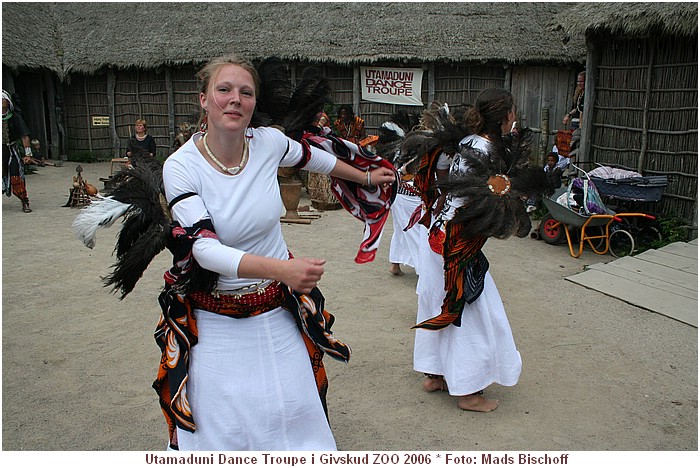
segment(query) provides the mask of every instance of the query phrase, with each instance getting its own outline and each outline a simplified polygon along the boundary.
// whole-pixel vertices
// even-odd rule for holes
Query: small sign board
[[[95,127],[105,127],[109,126],[109,116],[92,116],[92,126]]]

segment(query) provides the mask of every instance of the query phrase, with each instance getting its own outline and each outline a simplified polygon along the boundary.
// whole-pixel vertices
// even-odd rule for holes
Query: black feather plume
[[[452,222],[462,223],[464,237],[483,236],[487,237],[506,238],[512,235],[523,237],[530,233],[531,223],[525,209],[524,199],[541,196],[547,191],[545,174],[542,167],[532,167],[528,164],[531,136],[530,131],[526,129],[518,135],[493,144],[491,151],[486,153],[469,145],[462,145],[455,157],[459,159],[460,172],[451,174],[449,180],[439,182],[439,187],[454,197],[460,197],[463,205],[456,210]],[[498,193],[501,187],[505,193]]]
[[[124,217],[115,248],[117,261],[113,266],[113,273],[103,278],[106,286],[113,286],[113,291],[120,290],[122,299],[133,290],[136,283],[141,277],[153,258],[165,248],[169,229],[170,219],[165,202],[162,175],[162,164],[154,158],[143,158],[134,161],[132,167],[123,169],[113,178],[116,186],[111,197],[130,206]]]
[[[113,266],[112,273],[103,278],[106,286],[113,286],[113,292],[121,291],[121,300],[131,292],[153,259],[165,249],[168,231],[167,226],[156,223],[150,223],[145,231],[141,232],[137,238],[133,239],[128,251],[123,252],[122,255],[117,255],[117,261]]]
[[[271,57],[266,59],[258,65],[257,69],[260,80],[260,92],[257,98],[257,102],[256,109],[259,113],[258,118],[268,117],[270,123],[266,125],[283,125],[284,118],[287,114],[292,93],[292,87],[289,72],[285,63],[280,59],[276,57]]]
[[[379,139],[375,146],[375,150],[378,155],[392,163],[397,168],[401,167],[399,162],[401,155],[401,148],[405,136],[419,124],[420,120],[420,115],[414,112],[399,111],[391,116],[378,130]]]
[[[299,82],[294,91],[290,100],[287,112],[282,124],[285,129],[286,134],[291,137],[295,137],[312,126],[316,116],[319,112],[323,111],[325,105],[330,103],[330,98],[331,88],[328,80],[318,67],[306,67],[303,72]]]

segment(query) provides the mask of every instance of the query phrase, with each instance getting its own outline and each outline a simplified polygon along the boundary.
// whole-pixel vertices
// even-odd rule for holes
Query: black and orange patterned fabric
[[[334,124],[335,130],[341,138],[359,144],[362,138],[362,134],[365,127],[365,123],[363,119],[355,115],[350,123],[346,122],[340,119],[337,119]]]
[[[421,218],[412,219],[412,223],[409,223],[408,229],[418,222],[430,229],[430,225],[433,207],[440,195],[436,182],[437,163],[442,151],[442,147],[438,147],[421,158],[418,168],[414,176],[414,186],[420,194],[425,212]]]
[[[247,294],[237,298],[233,296],[216,297],[209,290],[186,291],[192,272],[196,270],[197,264],[192,254],[192,247],[197,238],[216,237],[211,220],[205,220],[190,228],[183,228],[174,222],[171,231],[172,241],[169,246],[173,256],[173,266],[164,274],[165,286],[159,297],[162,314],[154,334],[155,339],[161,350],[161,360],[153,387],[159,396],[160,404],[168,426],[171,447],[177,447],[176,427],[193,433],[196,427],[187,396],[188,365],[191,348],[197,344],[198,336],[194,309],[198,308],[229,316],[233,319],[249,317],[282,307],[292,313],[304,339],[323,406],[327,413],[326,397],[328,386],[328,381],[322,359],[325,352],[333,358],[347,362],[350,357],[350,348],[332,335],[331,327],[335,318],[325,310],[323,296],[317,287],[308,294],[299,293],[280,283],[269,285],[263,295]]]
[[[486,242],[486,237],[465,238],[461,233],[462,225],[458,223],[447,222],[445,228],[445,235],[442,252],[444,262],[445,286],[446,295],[439,315],[418,324],[413,327],[433,330],[439,330],[451,324],[461,326],[461,316],[464,306],[473,302],[477,299],[483,290],[485,277],[489,267],[489,263],[481,249]]]

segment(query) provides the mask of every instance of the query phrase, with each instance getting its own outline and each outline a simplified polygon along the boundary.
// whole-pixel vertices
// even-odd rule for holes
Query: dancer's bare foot
[[[403,276],[404,274],[401,269],[399,264],[395,263],[393,263],[391,264],[390,273],[396,276]]]
[[[441,391],[447,391],[447,384],[442,376],[437,376],[435,377],[428,377],[424,380],[423,385],[424,390],[428,392]]]
[[[460,396],[458,402],[458,407],[465,411],[488,412],[495,410],[498,406],[499,402],[498,400],[489,400],[483,397],[480,393],[475,394]]]

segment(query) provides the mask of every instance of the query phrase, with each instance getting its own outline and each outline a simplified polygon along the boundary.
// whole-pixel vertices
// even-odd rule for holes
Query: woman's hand
[[[567,125],[570,119],[570,115],[568,114],[566,114],[563,119],[562,121],[564,125]]]
[[[320,280],[324,272],[325,259],[313,258],[294,258],[287,261],[283,261],[278,271],[277,280],[297,291],[307,294],[315,287]]]
[[[396,178],[394,171],[388,168],[384,167],[380,167],[370,171],[369,177],[369,181],[364,182],[367,185],[379,185],[385,188],[394,182]]]

